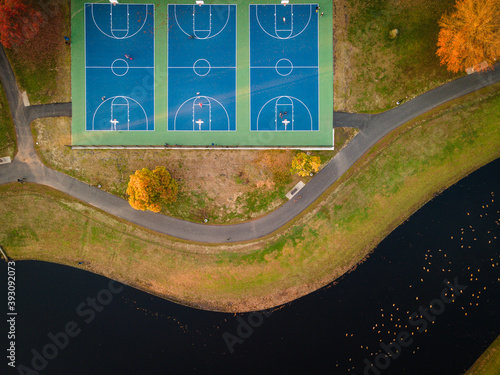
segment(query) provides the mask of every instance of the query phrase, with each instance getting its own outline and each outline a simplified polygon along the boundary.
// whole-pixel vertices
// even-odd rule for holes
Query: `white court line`
[[[274,5],[275,10],[274,11],[274,18],[275,28],[274,26],[276,37],[278,32],[288,32],[290,33],[287,38],[289,38],[293,33],[293,5],[291,5],[290,14],[290,29],[278,29],[277,26],[277,20],[276,15],[277,5]]]
[[[320,67],[318,66],[297,66],[293,65],[293,69],[301,68],[302,69],[317,69]],[[273,66],[252,66],[249,68],[254,69],[274,69],[277,67]]]
[[[134,36],[141,31],[144,27],[148,19],[148,13],[149,5],[151,4],[133,4],[136,5],[141,6],[141,5],[145,6],[145,18],[143,23],[139,29],[133,34],[129,36],[127,35],[124,37],[117,37],[113,35],[110,35],[104,32],[97,24],[94,14],[94,5],[99,5],[104,6],[107,4],[89,4],[91,5],[91,9],[92,17],[94,24],[101,33],[107,36],[112,39],[115,39],[120,40],[130,38]],[[111,8],[110,13],[111,15],[112,9],[113,4],[108,4]],[[154,6],[153,8],[153,13],[154,11]],[[110,32],[112,32],[111,30],[110,28]]]
[[[312,10],[312,4],[309,8],[309,18],[307,23],[304,27],[302,31],[295,35],[287,37],[280,37],[276,35],[273,35],[266,31],[264,27],[262,25],[259,18],[257,8],[260,6],[265,6],[263,5],[256,5],[254,4],[249,6],[253,6],[255,7],[255,11],[256,19],[258,23],[262,30],[263,31],[268,35],[273,38],[282,40],[291,39],[296,37],[303,33],[307,28],[309,25],[311,18]],[[276,16],[275,18],[275,23],[276,21]],[[250,19],[251,21],[251,17],[249,17]],[[276,27],[275,30],[276,32]]]
[[[205,96],[199,96],[193,101],[192,110],[192,115],[193,127],[192,131],[195,131],[195,122],[196,124],[195,115],[195,109],[198,104],[197,103],[197,99],[205,98],[208,102],[209,113],[208,118],[209,116],[209,130],[207,131],[211,131],[211,124],[212,120],[211,116],[212,110],[212,106],[211,102],[209,98]],[[201,128],[201,124],[199,126],[199,130],[197,131],[202,131]],[[199,103],[203,103],[201,101],[201,99]],[[227,110],[226,113],[227,115]],[[229,128],[229,123],[228,126]]]
[[[236,67],[218,67],[210,66],[210,69],[236,69]],[[191,67],[169,67],[169,69],[193,69],[192,65]],[[208,68],[207,66],[206,68]]]
[[[277,115],[277,111],[278,105],[281,106],[291,106],[292,125],[292,129],[291,129],[293,132],[294,113],[294,109],[293,100],[292,102],[289,97],[288,100],[290,100],[290,103],[283,103],[279,104],[278,102],[281,98],[281,97],[277,99],[275,103],[275,131],[278,131],[277,127],[278,125]],[[287,131],[286,128],[286,124],[285,127],[285,131]],[[282,121],[281,121],[282,123],[284,122]]]
[[[293,104],[293,100],[297,100],[299,102],[305,107],[308,112],[310,118],[311,130],[308,130],[308,132],[315,131],[311,129],[313,128],[313,122],[311,113],[308,107],[302,101],[295,97],[282,95],[283,96],[278,96],[271,99],[266,102],[261,108],[258,114],[256,123],[257,125],[257,130],[254,131],[275,131],[273,130],[259,130],[259,121],[260,115],[262,111],[267,105],[269,103],[274,100],[278,101],[279,99],[284,98],[288,98]]]
[[[230,18],[231,14],[231,6],[235,6],[236,7],[237,6],[233,4],[229,4],[227,5],[228,11],[227,18],[225,23],[221,30],[216,34],[214,35],[210,35],[206,37],[202,38],[198,38],[198,39],[203,40],[213,38],[220,34],[226,27]],[[186,32],[180,25],[178,20],[177,17],[177,4],[173,4],[174,10],[174,17],[177,24],[179,28],[183,33],[189,37],[191,34]],[[193,22],[193,33],[195,33],[194,26],[194,19]],[[179,4],[179,6],[190,6],[188,5],[183,5]],[[192,5],[193,11],[194,9],[195,5]],[[173,5],[171,4],[170,3],[169,7]],[[225,5],[216,5],[219,6],[223,6]],[[207,5],[202,5],[205,6]],[[212,6],[211,4],[210,7]],[[191,13],[194,14],[193,12]]]
[[[95,117],[99,109],[102,105],[112,99],[112,103],[116,98],[122,98],[126,100],[130,100],[136,103],[142,110],[143,111],[146,122],[146,130],[148,130],[148,127],[149,123],[147,114],[145,110],[140,103],[136,100],[132,98],[124,96],[118,96],[120,95],[109,98],[108,97],[105,101],[101,102],[94,112],[93,118],[92,121],[92,129],[94,130]],[[105,130],[98,130],[101,131],[107,131]]]
[[[209,28],[208,30],[196,29],[196,15],[195,6],[193,6],[193,34],[197,37],[198,37],[196,33],[197,31],[202,32],[207,32],[210,34],[207,36],[210,36],[212,27],[212,10],[211,5],[207,5],[209,6],[209,15],[210,21]]]
[[[131,130],[130,129],[130,104],[127,99],[124,99],[128,102],[125,104],[114,104],[114,102],[117,98],[116,97],[112,100],[111,105],[111,121],[109,122],[112,122],[115,117],[114,114],[114,107],[117,106],[126,106],[127,108],[127,131]],[[113,124],[113,128],[115,128],[110,130],[116,130],[116,124]]]
[[[184,105],[191,100],[195,101],[196,99],[201,98],[205,98],[210,104],[210,100],[209,97],[205,96],[195,96],[188,99],[181,104],[178,108],[174,116],[174,131],[177,131],[176,126],[177,117],[179,112]],[[224,105],[218,101],[218,100],[212,97],[211,98],[211,99],[219,104],[225,112],[227,120],[227,130],[220,130],[223,131],[230,131],[230,119],[227,111]]]
[[[112,69],[112,67],[108,66],[86,66],[87,69]],[[129,69],[155,69],[155,67],[129,67]],[[125,67],[118,67],[118,69],[125,69]]]
[[[110,16],[110,31],[113,36],[116,37],[114,34],[114,31],[122,31],[126,32],[126,35],[124,36],[127,36],[130,28],[129,27],[130,22],[129,21],[129,6],[130,5],[126,4],[127,8],[127,29],[113,29],[113,11],[114,7],[113,6],[111,7]]]

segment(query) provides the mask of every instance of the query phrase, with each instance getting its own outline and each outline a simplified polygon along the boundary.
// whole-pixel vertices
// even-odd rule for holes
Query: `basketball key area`
[[[317,4],[252,4],[205,4],[201,6],[190,4],[85,4],[85,133],[73,120],[73,144],[118,145],[245,146],[333,147],[332,113],[333,79],[330,53],[320,53],[320,16],[316,10]]]

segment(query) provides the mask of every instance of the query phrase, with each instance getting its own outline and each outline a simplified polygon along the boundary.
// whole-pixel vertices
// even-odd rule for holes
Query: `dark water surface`
[[[118,284],[109,285],[108,279],[73,268],[40,262],[16,262],[16,366],[25,365],[23,372],[8,367],[6,355],[2,355],[0,374],[46,374],[57,375],[234,373],[249,374],[462,374],[500,333],[500,248],[499,244],[500,206],[496,195],[500,196],[499,159],[469,176],[427,204],[381,243],[367,261],[333,285],[265,314],[228,314],[208,312],[184,307],[127,287],[117,292]],[[0,264],[0,293],[4,325],[2,331],[3,354],[7,352],[7,264]],[[393,353],[391,357],[380,355],[382,343]],[[390,344],[398,335],[405,347]],[[445,281],[455,284],[455,298]],[[93,308],[91,297],[99,299]],[[410,315],[414,314],[413,325],[409,323]],[[425,310],[432,301],[433,310]],[[375,363],[370,370],[367,363]]]

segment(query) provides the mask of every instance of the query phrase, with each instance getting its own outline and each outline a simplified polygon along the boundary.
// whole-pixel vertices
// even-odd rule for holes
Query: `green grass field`
[[[13,158],[17,151],[16,135],[14,125],[11,114],[8,104],[4,89],[1,86],[0,91],[0,157],[8,156]]]
[[[445,0],[441,1],[427,0],[412,2],[401,0],[388,1],[382,0],[340,0],[335,5],[337,15],[334,20],[334,24],[339,30],[334,29],[336,42],[335,53],[335,95],[334,102],[336,110],[358,112],[379,112],[395,107],[397,102],[408,100],[459,76],[449,72],[441,65],[436,54],[439,29],[438,21],[443,13],[452,9],[456,0]],[[399,30],[396,39],[390,39],[389,32],[395,29]]]

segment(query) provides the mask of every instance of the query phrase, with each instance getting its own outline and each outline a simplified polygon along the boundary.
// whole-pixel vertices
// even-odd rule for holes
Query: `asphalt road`
[[[25,107],[23,103],[11,68],[2,47],[0,45],[0,78],[5,89],[14,120],[18,141],[18,153],[11,164],[0,165],[0,184],[15,182],[19,179],[52,187],[109,213],[149,229],[179,238],[194,241],[210,243],[224,243],[257,239],[275,231],[298,215],[312,203],[376,143],[391,131],[410,120],[444,103],[500,81],[500,65],[494,70],[479,74],[473,74],[453,81],[424,94],[389,111],[376,115],[334,113],[334,123],[336,127],[357,127],[360,131],[357,136],[328,163],[300,192],[301,200],[291,200],[275,211],[259,219],[235,225],[214,225],[189,222],[150,212],[137,211],[131,208],[127,201],[88,185],[69,176],[51,169],[42,164],[35,151],[30,128],[30,122],[39,117],[71,116],[71,103],[53,104]]]

